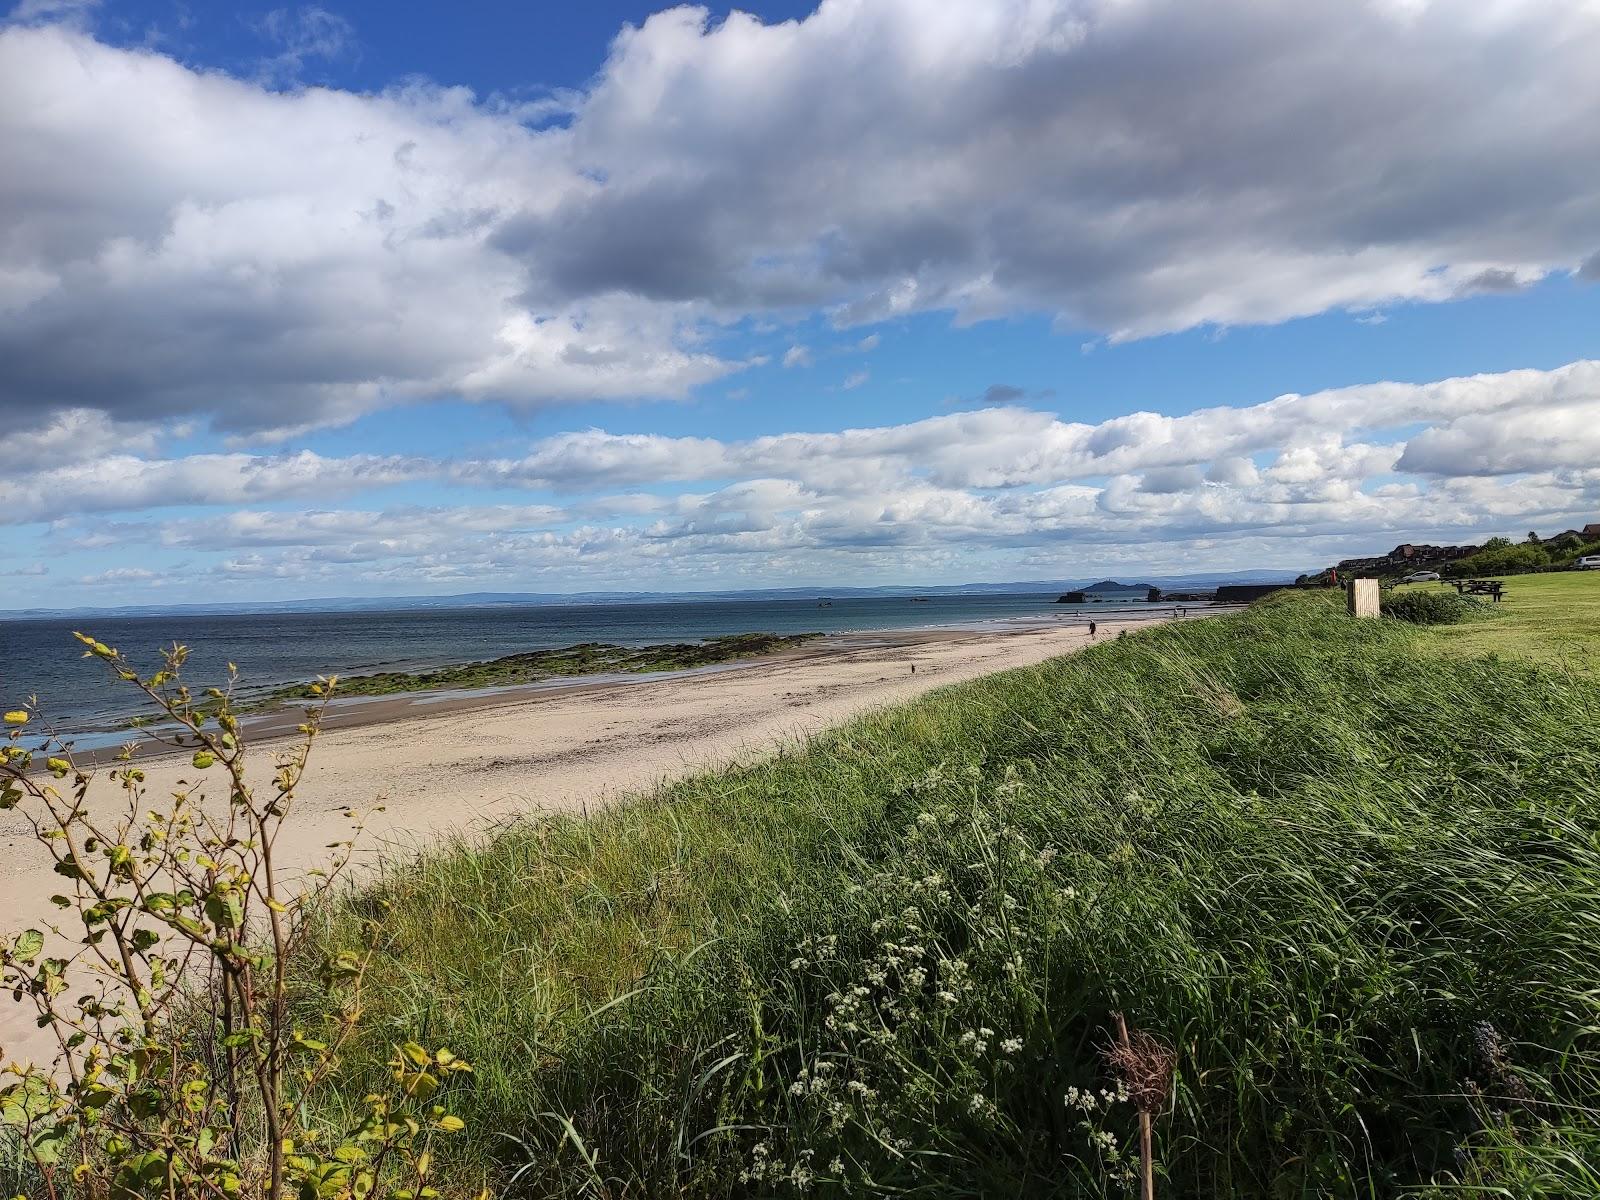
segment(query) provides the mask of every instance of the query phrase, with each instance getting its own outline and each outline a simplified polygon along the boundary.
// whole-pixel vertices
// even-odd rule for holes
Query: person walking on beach
[[[1097,624],[1093,619],[1089,623],[1089,631],[1092,639],[1096,636],[1097,630]]]

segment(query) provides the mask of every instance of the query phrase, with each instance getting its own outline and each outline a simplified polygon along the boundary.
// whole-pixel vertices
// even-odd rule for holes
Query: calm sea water
[[[161,648],[179,640],[192,650],[186,673],[193,686],[222,681],[229,661],[236,663],[246,688],[270,688],[330,673],[349,675],[377,670],[410,670],[593,641],[629,645],[696,640],[739,632],[849,632],[968,624],[1064,613],[1052,594],[934,596],[921,603],[902,597],[840,598],[823,608],[814,600],[683,601],[666,603],[559,605],[346,613],[313,613],[10,620],[0,621],[0,695],[7,708],[36,693],[59,729],[77,731],[103,728],[139,709],[123,686],[113,687],[100,663],[83,659],[71,631],[79,627],[119,649],[148,671],[156,669]]]

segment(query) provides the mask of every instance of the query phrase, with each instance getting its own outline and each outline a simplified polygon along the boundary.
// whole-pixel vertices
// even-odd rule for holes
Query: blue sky
[[[1309,0],[1289,18],[1277,4],[1223,0],[1201,12],[1176,0],[999,0],[985,7],[888,0],[664,10],[645,4],[214,5],[22,0],[0,33],[0,250],[0,394],[13,454],[0,491],[6,608],[314,596],[1031,579],[1272,567],[1298,571],[1409,539],[1459,541],[1600,520],[1600,31],[1600,13],[1550,1],[1486,8],[1460,0]]]

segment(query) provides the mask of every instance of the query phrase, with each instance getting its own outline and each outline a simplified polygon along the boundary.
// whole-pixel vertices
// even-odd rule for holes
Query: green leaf
[[[29,1148],[32,1158],[41,1165],[51,1165],[58,1162],[68,1142],[70,1134],[70,1126],[64,1122],[47,1126],[39,1131],[32,1137]]]
[[[14,958],[19,962],[26,964],[31,963],[43,949],[44,939],[41,931],[34,929],[29,929],[18,935],[12,951]]]
[[[436,1077],[425,1071],[403,1073],[400,1081],[402,1091],[408,1096],[418,1100],[427,1100],[438,1090],[439,1082]]]
[[[204,906],[207,917],[217,928],[238,929],[243,921],[243,897],[236,891],[230,889],[213,893],[206,898]]]

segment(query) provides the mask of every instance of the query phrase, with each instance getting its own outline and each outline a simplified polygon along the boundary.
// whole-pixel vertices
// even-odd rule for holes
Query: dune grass
[[[1581,571],[1505,576],[1506,597],[1499,605],[1489,605],[1491,620],[1438,628],[1429,634],[1437,649],[1456,656],[1495,654],[1507,655],[1600,676],[1600,572]],[[1398,588],[1396,592],[1438,591],[1442,585],[1435,583]]]
[[[1559,1196],[1600,1193],[1600,1043],[1600,685],[1517,661],[1434,655],[1430,632],[1392,621],[1352,623],[1318,598],[1285,597],[1232,617],[1149,630],[1041,666],[959,685],[856,721],[766,762],[699,776],[590,818],[527,819],[484,846],[460,845],[402,864],[331,919],[330,945],[364,914],[386,913],[387,942],[369,993],[371,1032],[345,1064],[352,1103],[379,1072],[391,1038],[447,1043],[477,1068],[457,1106],[475,1137],[449,1167],[465,1182],[489,1173],[510,1195],[623,1197],[824,1194],[932,1196],[1120,1196],[1130,1190],[1138,1118],[1104,1059],[1117,1012],[1176,1051],[1176,1077],[1154,1124],[1163,1196],[1456,1195]],[[307,972],[305,1014],[314,1021],[318,997]]]

